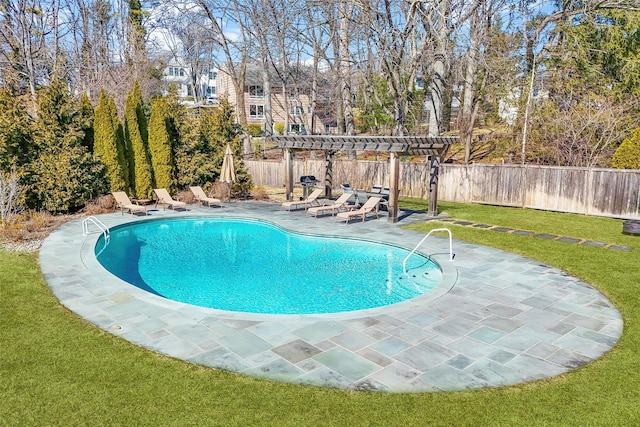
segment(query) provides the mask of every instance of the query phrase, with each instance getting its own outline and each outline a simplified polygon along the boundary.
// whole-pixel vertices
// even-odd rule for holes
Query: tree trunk
[[[340,60],[341,95],[343,108],[343,117],[345,125],[344,135],[355,135],[355,125],[352,107],[352,99],[350,75],[351,69],[349,53],[349,17],[351,14],[351,7],[345,2],[339,2],[340,14]]]
[[[464,79],[463,99],[461,115],[460,132],[461,139],[465,149],[464,163],[469,164],[471,155],[472,137],[472,133],[474,126],[474,118],[473,113],[476,88],[476,81],[478,65],[477,60],[479,43],[480,31],[478,27],[478,18],[477,13],[473,13],[471,17],[470,30],[471,40],[466,60],[466,69]]]
[[[437,32],[434,39],[435,47],[434,61],[432,67],[432,74],[430,84],[431,100],[430,98],[431,108],[429,119],[428,136],[437,136],[441,133],[444,108],[445,92],[445,83],[447,71],[446,57],[446,44],[449,32],[447,25],[447,19],[449,7],[449,0],[444,0],[439,3],[438,8],[437,20],[435,26]]]

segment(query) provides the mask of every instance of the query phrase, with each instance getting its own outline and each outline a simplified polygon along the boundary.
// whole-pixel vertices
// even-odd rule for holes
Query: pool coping
[[[443,269],[443,280],[435,292],[390,306],[345,313],[298,315],[251,314],[202,308],[164,299],[124,282],[102,268],[92,251],[101,233],[95,231],[83,237],[80,218],[63,225],[46,239],[40,252],[40,265],[46,281],[61,303],[86,320],[117,336],[160,353],[206,366],[279,381],[346,389],[394,392],[420,392],[465,390],[516,384],[562,374],[596,359],[610,350],[621,336],[623,323],[619,312],[608,299],[591,286],[559,270],[507,252],[454,240],[455,261],[449,261],[448,239],[434,235],[420,252],[433,258]],[[349,237],[413,248],[424,235],[387,222],[385,218],[339,225],[330,217],[312,218],[300,211],[289,212],[269,203],[234,202],[219,208],[189,206],[189,212],[152,210],[151,218],[198,216],[249,218],[267,221],[285,229],[306,234]],[[113,213],[97,216],[109,227],[146,218]]]

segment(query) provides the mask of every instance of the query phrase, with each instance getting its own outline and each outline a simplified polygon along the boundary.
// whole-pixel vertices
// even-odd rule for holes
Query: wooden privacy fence
[[[521,165],[486,165],[482,164],[464,165],[442,164],[440,168],[438,187],[438,200],[445,201],[480,203],[621,218],[640,219],[640,170],[629,170]],[[388,185],[388,166],[386,161],[365,161],[333,160],[333,189],[339,189],[341,183],[350,183],[353,188],[369,189],[375,184]],[[400,162],[400,196],[429,199],[429,165],[425,162]],[[252,176],[255,185],[282,186],[284,182],[284,165],[279,161],[257,160],[244,160]],[[324,175],[324,160],[294,160],[294,180],[303,175],[314,175],[320,181]]]

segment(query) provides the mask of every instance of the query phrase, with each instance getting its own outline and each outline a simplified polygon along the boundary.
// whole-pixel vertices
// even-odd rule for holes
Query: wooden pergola
[[[333,186],[332,177],[332,164],[335,153],[341,151],[371,151],[388,153],[390,157],[389,165],[390,185],[389,199],[388,204],[389,213],[388,222],[398,222],[399,173],[399,155],[425,155],[429,157],[430,166],[429,199],[429,215],[437,217],[437,188],[439,165],[442,157],[448,149],[458,138],[447,136],[428,137],[424,136],[334,136],[327,135],[315,136],[286,135],[288,136],[275,136],[271,139],[279,145],[284,151],[285,183],[287,199],[291,198],[294,183],[293,168],[293,152],[304,150],[320,150],[325,152],[325,169],[324,184],[326,197],[330,197]]]

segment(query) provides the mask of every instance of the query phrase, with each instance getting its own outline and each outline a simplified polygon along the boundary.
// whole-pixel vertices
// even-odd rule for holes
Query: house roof
[[[305,136],[296,135],[272,136],[271,138],[280,148],[314,150],[348,151],[352,150],[361,151],[393,152],[398,154],[411,155],[443,155],[453,143],[457,141],[459,137],[445,136],[428,137],[424,136],[344,136],[322,135]]]
[[[287,84],[295,84],[299,86],[310,86],[312,77],[311,76],[311,70],[304,67],[289,66],[285,72],[289,75],[284,75],[285,71],[281,67],[278,71],[273,65],[270,65],[268,71],[269,79],[272,85],[283,85],[283,79],[285,79]],[[262,85],[263,83],[262,67],[260,64],[248,63],[245,73],[245,84],[250,85]]]

